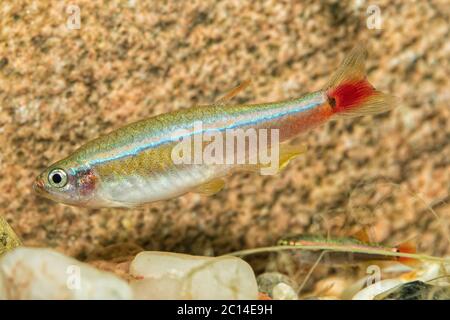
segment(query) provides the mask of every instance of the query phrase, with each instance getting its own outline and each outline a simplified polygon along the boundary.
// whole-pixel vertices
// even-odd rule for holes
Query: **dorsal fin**
[[[225,104],[239,93],[249,86],[251,82],[251,80],[247,80],[245,81],[244,81],[237,86],[232,89],[220,98],[214,103],[217,105],[225,105]]]
[[[366,243],[370,243],[373,241],[371,241],[369,233],[367,228],[365,227],[362,229],[361,229],[354,234],[353,235],[352,237],[362,242]]]

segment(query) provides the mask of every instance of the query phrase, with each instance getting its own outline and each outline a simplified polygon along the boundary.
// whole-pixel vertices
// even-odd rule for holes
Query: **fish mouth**
[[[33,185],[33,189],[37,194],[42,195],[46,193],[45,186],[45,184],[42,178],[37,178],[34,183]]]
[[[78,200],[65,197],[64,194],[60,194],[53,192],[49,186],[46,186],[45,178],[40,177],[37,177],[32,186],[34,192],[37,196],[57,202],[69,205],[78,205]]]

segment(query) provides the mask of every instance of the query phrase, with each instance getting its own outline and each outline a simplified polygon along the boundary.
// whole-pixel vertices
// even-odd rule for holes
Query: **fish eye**
[[[65,171],[61,169],[54,169],[49,173],[48,180],[51,185],[55,187],[61,188],[65,186],[67,183],[67,175]]]

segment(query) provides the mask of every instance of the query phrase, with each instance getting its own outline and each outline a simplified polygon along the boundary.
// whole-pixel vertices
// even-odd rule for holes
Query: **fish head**
[[[87,206],[94,196],[96,187],[97,177],[94,171],[87,166],[78,164],[71,160],[64,159],[51,165],[36,177],[33,188],[37,194],[54,201],[66,204],[80,206]]]

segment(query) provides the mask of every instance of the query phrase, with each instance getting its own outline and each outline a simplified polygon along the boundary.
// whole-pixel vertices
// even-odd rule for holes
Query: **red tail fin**
[[[398,252],[403,253],[416,253],[416,246],[414,242],[410,241],[408,241],[397,246]],[[398,261],[404,264],[409,265],[414,265],[416,264],[420,262],[416,259],[404,257],[399,257]]]
[[[350,117],[368,114],[374,114],[387,111],[394,106],[395,102],[392,96],[384,94],[377,90],[367,81],[365,71],[365,61],[367,54],[366,50],[362,47],[355,47],[345,59],[328,83],[326,91],[329,99],[329,102],[334,111],[335,115]]]

